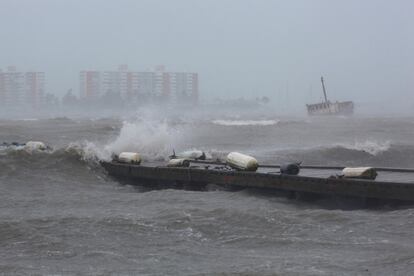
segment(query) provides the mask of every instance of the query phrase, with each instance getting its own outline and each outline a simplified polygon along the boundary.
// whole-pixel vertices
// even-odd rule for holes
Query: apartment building
[[[43,105],[45,90],[45,72],[18,72],[14,66],[9,66],[6,71],[0,70],[0,106],[7,107],[7,109],[16,109],[28,108],[39,109]]]
[[[133,103],[138,103],[142,101],[153,101],[177,103],[197,103],[198,99],[198,73],[189,73],[165,72],[163,67],[159,67],[153,71],[142,71],[140,72],[130,71],[126,65],[121,65],[117,71],[84,71],[80,72],[80,98],[85,99],[93,100],[106,95],[115,96],[126,102]]]

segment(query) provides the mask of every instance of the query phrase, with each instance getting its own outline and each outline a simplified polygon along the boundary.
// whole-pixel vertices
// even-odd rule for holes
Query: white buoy
[[[37,141],[29,141],[25,144],[24,149],[31,152],[34,151],[43,151],[47,149],[47,147],[43,142]]]
[[[185,151],[177,155],[178,158],[190,159],[199,160],[204,160],[206,159],[206,155],[203,151],[199,150],[188,150],[190,151]]]
[[[258,161],[253,157],[243,154],[236,152],[232,152],[227,155],[226,159],[226,163],[231,167],[239,170],[252,171],[256,171],[258,167]]]
[[[369,167],[357,167],[351,168],[353,167],[346,167],[348,168],[344,168],[342,171],[343,176],[347,178],[352,178],[371,179],[375,179],[377,175],[375,168]]]
[[[119,154],[118,159],[119,162],[126,163],[140,164],[141,162],[141,158],[138,153],[132,152],[123,152]]]
[[[191,162],[187,159],[181,158],[177,158],[179,159],[173,159],[169,160],[167,166],[170,167],[189,167],[190,163]]]

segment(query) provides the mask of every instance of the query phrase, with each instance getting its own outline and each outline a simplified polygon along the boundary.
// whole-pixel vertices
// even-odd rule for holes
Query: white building
[[[106,71],[102,72],[96,71],[82,71],[80,75],[80,92],[81,98],[93,99],[105,95],[117,96],[124,101],[130,103],[138,103],[142,100],[160,101],[178,103],[196,103],[198,99],[198,77],[197,73],[186,73],[164,72],[162,67],[155,71],[149,71],[137,72],[129,71],[127,65],[119,66],[119,71]]]
[[[7,71],[0,71],[0,105],[12,110],[17,110],[27,108],[38,109],[44,104],[45,84],[45,72],[18,72],[14,66],[9,66]]]

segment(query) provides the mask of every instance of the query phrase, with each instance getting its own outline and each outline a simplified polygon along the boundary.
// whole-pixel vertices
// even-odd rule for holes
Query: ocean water
[[[123,151],[139,151],[146,162],[164,162],[172,152],[196,149],[204,150],[212,158],[221,158],[231,151],[238,151],[253,155],[262,163],[273,164],[296,161],[314,165],[329,165],[414,167],[414,118],[281,118],[269,116],[262,118],[243,116],[239,118],[194,116],[167,118],[134,116],[126,118],[74,119],[67,118],[10,120],[0,120],[0,142],[24,142],[33,140],[46,142],[52,149],[45,152],[28,152],[21,148],[0,147],[0,274],[7,275],[276,275],[410,275],[414,269],[414,206],[382,206],[367,208],[357,203],[336,198],[330,198],[311,201],[289,198],[251,189],[236,191],[217,190],[203,191],[164,189],[151,190],[138,183],[127,185],[107,175],[99,164],[99,160],[110,160],[111,154]]]

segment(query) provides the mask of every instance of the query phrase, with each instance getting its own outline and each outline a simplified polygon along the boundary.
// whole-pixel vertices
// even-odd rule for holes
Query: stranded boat
[[[414,201],[414,182],[402,182],[380,181],[374,180],[377,175],[376,171],[395,171],[405,173],[413,173],[414,169],[369,168],[346,168],[342,170],[340,175],[334,175],[327,177],[298,175],[300,169],[343,169],[340,167],[301,166],[299,163],[280,166],[259,166],[256,160],[252,157],[237,153],[230,153],[225,163],[184,159],[171,159],[168,165],[156,166],[141,165],[136,157],[127,162],[117,159],[107,162],[102,162],[102,165],[110,175],[134,181],[140,184],[150,183],[158,186],[181,185],[188,185],[194,187],[202,188],[209,184],[247,188],[264,188],[290,192],[359,197],[361,198],[410,201]],[[279,168],[278,172],[268,170]]]
[[[353,113],[354,108],[354,104],[352,101],[338,102],[339,101],[334,102],[330,102],[327,98],[326,90],[325,87],[323,77],[321,77],[321,80],[324,96],[325,101],[320,103],[306,105],[308,114],[309,115],[352,115]]]

